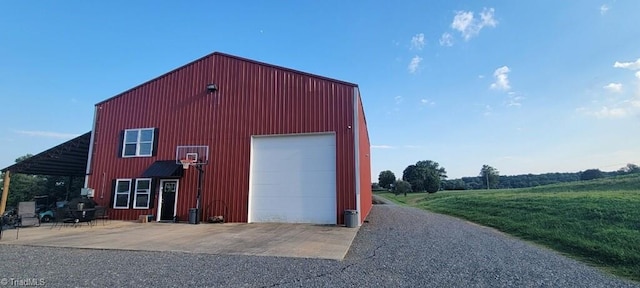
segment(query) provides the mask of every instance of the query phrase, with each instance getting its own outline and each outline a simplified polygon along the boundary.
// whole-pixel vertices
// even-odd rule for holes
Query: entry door
[[[178,182],[177,180],[161,180],[161,192],[160,190],[161,195],[160,200],[161,202],[159,206],[160,208],[160,220],[163,221],[167,220],[168,221],[173,220],[175,215]]]

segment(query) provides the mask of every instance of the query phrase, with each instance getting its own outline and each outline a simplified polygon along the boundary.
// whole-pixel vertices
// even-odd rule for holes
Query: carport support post
[[[0,200],[0,214],[4,213],[6,208],[6,204],[8,196],[9,191],[10,177],[10,172],[8,169],[5,173],[3,183],[3,189],[2,196]]]

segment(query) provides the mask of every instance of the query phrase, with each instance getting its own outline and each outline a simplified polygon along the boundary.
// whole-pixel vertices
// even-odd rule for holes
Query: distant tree
[[[389,170],[385,170],[385,171],[380,172],[378,179],[379,182],[378,182],[381,187],[389,189],[391,184],[392,184],[396,181],[396,177],[394,173],[393,172]]]
[[[42,176],[19,174],[13,174],[12,172],[9,188],[9,193],[7,201],[7,206],[17,206],[18,202],[32,200],[34,195],[41,195],[45,190],[46,178]],[[28,154],[15,159],[16,164],[32,156],[31,154]],[[0,176],[4,179],[4,173]]]
[[[409,182],[411,185],[412,191],[417,192],[422,191],[426,191],[430,193],[436,193],[440,188],[441,181],[447,178],[445,167],[440,167],[437,162],[429,160],[422,160],[424,161],[419,161],[414,165],[409,165],[403,172],[403,180]]]
[[[548,173],[536,175],[532,174],[526,174],[506,176],[499,175],[499,183],[495,186],[490,186],[502,189],[513,188],[521,188],[532,187],[557,183],[571,182],[580,180],[580,172],[574,172],[572,173]],[[475,189],[486,189],[486,178],[483,179],[481,175],[474,177],[462,177],[461,179],[465,184],[466,189],[472,190]],[[619,175],[619,172],[614,172]]]
[[[499,182],[499,171],[493,167],[485,164],[481,169],[479,176],[483,180],[486,189],[490,189],[492,187],[496,188]]]
[[[441,185],[442,185],[443,190],[465,190],[466,188],[466,183],[461,179],[453,179],[451,180],[443,180]]]
[[[379,184],[375,182],[374,181],[371,185],[371,189],[374,190],[380,190],[381,188]]]
[[[414,192],[423,191],[424,191],[424,188],[423,183],[424,179],[419,168],[415,165],[408,165],[403,172],[403,175],[402,180],[409,182]]]
[[[407,193],[412,191],[412,188],[410,183],[402,180],[398,180],[395,184],[395,190],[394,190],[396,195],[403,194],[404,194],[405,197]]]
[[[639,166],[635,164],[630,163],[623,167],[618,170],[619,175],[620,174],[629,174],[640,173],[640,168]]]
[[[591,180],[601,178],[603,177],[603,173],[601,170],[597,169],[589,169],[580,173],[580,180]]]
[[[465,182],[465,189],[473,190],[482,189],[483,186],[482,181],[479,176],[475,177],[462,177],[461,180]]]

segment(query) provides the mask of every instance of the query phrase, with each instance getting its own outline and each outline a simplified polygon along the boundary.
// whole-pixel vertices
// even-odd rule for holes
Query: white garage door
[[[274,222],[336,224],[336,147],[334,134],[323,134],[319,135],[299,135],[252,137],[249,203],[249,222]]]

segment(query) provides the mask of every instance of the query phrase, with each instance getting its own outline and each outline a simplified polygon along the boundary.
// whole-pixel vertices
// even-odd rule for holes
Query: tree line
[[[429,193],[434,193],[442,189],[442,182],[447,178],[445,167],[440,167],[439,163],[431,160],[422,160],[406,167],[403,172],[402,179],[397,179],[394,173],[390,170],[382,171],[379,176],[377,186],[394,191],[397,194],[405,194],[409,192],[421,192],[425,191]],[[374,184],[373,188],[376,188]]]
[[[425,192],[434,193],[440,190],[464,190],[524,188],[565,182],[582,181],[628,174],[640,173],[640,166],[631,163],[615,171],[607,172],[597,169],[593,169],[572,173],[559,173],[527,174],[507,176],[500,175],[497,169],[489,165],[483,165],[478,176],[455,179],[447,179],[445,168],[440,166],[437,162],[430,160],[424,160],[408,166],[404,169],[402,177],[398,179],[392,171],[388,170],[380,172],[377,183],[372,184],[372,189],[386,189],[391,190],[398,194],[413,192]]]

